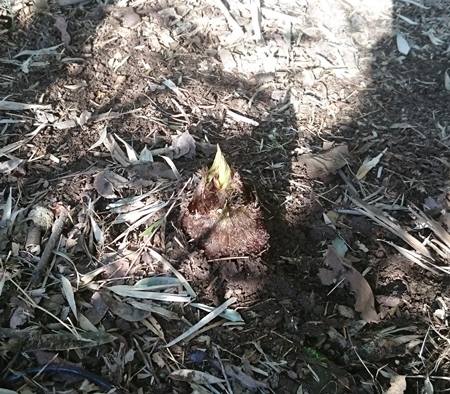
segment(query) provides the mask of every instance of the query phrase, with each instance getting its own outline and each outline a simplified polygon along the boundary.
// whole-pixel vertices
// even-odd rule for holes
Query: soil
[[[250,9],[236,0],[225,4],[245,35],[233,41],[233,25],[217,2],[162,0],[102,7],[88,1],[68,6],[53,2],[11,3],[0,20],[0,98],[5,101],[46,106],[39,108],[0,109],[0,189],[2,193],[0,311],[0,385],[16,388],[10,378],[14,373],[51,362],[81,367],[132,393],[301,393],[345,393],[418,392],[432,385],[435,391],[449,390],[447,304],[450,297],[447,253],[438,253],[435,233],[407,208],[421,209],[447,229],[449,154],[449,27],[446,1],[403,2],[339,1],[333,3],[303,0],[294,7],[282,0],[262,3],[262,40],[254,39]],[[264,213],[270,247],[260,255],[208,260],[201,249],[180,229],[180,213],[192,196],[202,170],[212,164],[215,143],[219,145],[228,162],[254,190]],[[171,346],[165,346],[207,314],[187,303],[152,302],[177,316],[156,312],[144,316],[128,296],[104,295],[110,285],[133,285],[140,279],[167,275],[171,272],[150,250],[163,255],[193,288],[198,302],[214,308],[235,297],[230,307],[241,315],[243,324],[218,317],[207,324],[206,329]],[[122,139],[137,152],[167,147],[187,130],[198,147],[194,158],[171,158],[181,177],[167,180],[166,173],[136,174],[101,143],[106,132],[127,155]],[[37,204],[58,214],[58,205],[69,210],[61,238],[37,289],[29,286],[39,253],[31,253],[26,243],[30,223],[25,216]],[[361,293],[344,282],[324,285],[319,272],[327,265],[326,253],[331,246],[347,248],[343,261],[365,277],[375,300],[377,322],[368,322],[357,306]],[[438,270],[405,256],[395,246],[414,249],[380,223],[361,213],[348,196],[358,197],[425,244]],[[83,333],[94,331],[112,334],[117,340],[96,346],[67,348],[49,344],[33,348],[24,340],[30,335],[67,334],[72,327]],[[151,191],[143,201],[147,207],[160,200],[169,204],[133,228],[133,222],[119,222],[107,204]],[[87,392],[86,384],[59,372],[39,381],[48,389]],[[206,372],[223,379],[223,365],[241,373],[209,386],[191,376],[177,377],[173,371],[186,369]],[[324,153],[346,145],[348,153],[317,173],[304,165],[305,157],[320,161]],[[121,177],[121,182],[101,182],[112,190],[101,190],[99,177],[106,169]],[[356,175],[364,161],[384,153],[363,178]],[[103,266],[109,267],[88,283],[80,276]],[[205,350],[208,360],[194,363],[196,350]],[[150,237],[141,234],[156,223],[160,227]],[[54,21],[66,21],[69,39]],[[42,251],[49,240],[50,229],[42,233]],[[32,380],[26,380],[29,392],[38,392]],[[73,304],[64,278],[72,284]],[[266,10],[280,12],[274,20]],[[29,52],[52,48],[31,56]],[[103,304],[103,315],[94,309]],[[167,163],[155,155],[154,162]],[[132,319],[125,311],[136,311]],[[22,160],[12,168],[14,158]]]

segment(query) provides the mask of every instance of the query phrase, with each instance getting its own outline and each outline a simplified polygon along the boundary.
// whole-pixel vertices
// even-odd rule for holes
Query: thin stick
[[[54,249],[59,239],[62,232],[65,221],[68,216],[68,212],[65,207],[61,206],[59,210],[60,212],[59,217],[55,221],[52,228],[52,232],[50,237],[40,259],[33,272],[31,282],[31,289],[37,286],[43,276]]]

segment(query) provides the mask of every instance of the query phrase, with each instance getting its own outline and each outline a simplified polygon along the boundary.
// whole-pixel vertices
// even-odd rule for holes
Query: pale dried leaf
[[[83,81],[78,82],[77,84],[69,85],[64,85],[65,88],[71,90],[75,91],[83,88],[88,86],[87,82],[83,80]],[[82,125],[86,122],[83,123],[79,121],[77,123],[81,125]]]
[[[77,318],[77,310],[75,301],[74,292],[72,286],[70,282],[66,277],[62,276],[61,279],[62,288],[62,292],[65,297],[74,316]]]
[[[355,269],[352,267],[347,273],[347,280],[349,284],[350,290],[354,292],[356,299],[355,306],[355,310],[361,313],[361,317],[366,321],[370,323],[374,323],[379,322],[379,318],[374,305],[374,296],[372,290],[370,286],[364,277]]]
[[[408,43],[404,37],[399,34],[397,34],[397,47],[400,53],[404,55],[408,55],[409,51],[410,51],[410,47]]]
[[[113,186],[108,180],[105,175],[105,171],[101,171],[94,179],[93,185],[96,190],[99,194],[101,196],[108,199],[117,198],[117,196],[114,192],[114,188]]]
[[[174,158],[176,159],[182,156],[184,156],[189,159],[194,159],[196,152],[196,148],[195,141],[189,132],[187,130],[177,138],[172,141],[172,146],[175,150],[174,154]]]
[[[86,124],[90,121],[92,115],[90,111],[85,110],[79,115],[81,116],[77,117],[77,122],[80,126],[84,126]],[[86,82],[84,81],[83,81],[84,83]],[[86,85],[87,87],[87,84]]]
[[[90,218],[92,230],[96,241],[99,246],[103,246],[104,244],[104,236],[103,232],[93,217],[93,215],[90,215]]]
[[[169,157],[165,156],[161,156],[168,164],[172,170],[174,175],[177,180],[181,180],[181,176],[172,160]]]
[[[105,177],[112,185],[116,190],[120,190],[121,189],[130,187],[130,181],[126,178],[120,175],[115,172],[109,170],[105,170]]]
[[[12,211],[12,188],[10,188],[10,190],[7,201],[6,202],[3,206],[2,209],[3,207],[2,221],[10,220],[11,219]]]
[[[434,393],[434,389],[433,385],[430,380],[428,375],[425,379],[424,384],[424,388],[423,386],[424,392],[424,394],[432,394]]]
[[[197,296],[195,292],[188,282],[187,281],[181,274],[178,270],[176,270],[170,262],[157,252],[156,251],[152,249],[148,249],[148,251],[151,256],[151,257],[155,259],[163,264],[172,271],[177,278],[182,282],[185,289],[188,293],[193,299],[197,298]]]
[[[170,320],[180,320],[180,317],[174,312],[168,310],[162,307],[156,305],[150,301],[138,301],[130,299],[128,303],[138,309],[141,309],[152,312],[152,313],[160,315]]]
[[[92,307],[87,309],[86,313],[86,317],[90,322],[94,326],[100,323],[108,311],[109,309],[108,307],[101,297],[100,292],[95,292],[91,298],[90,303]]]
[[[139,156],[139,161],[140,163],[144,163],[153,162],[153,156],[150,150],[149,150],[146,145],[143,150],[141,152]]]
[[[107,149],[108,149],[111,154],[112,159],[124,167],[128,167],[130,163],[127,157],[123,151],[114,139],[109,133],[103,141],[103,143]]]
[[[237,300],[234,296],[218,307],[212,312],[207,315],[194,325],[182,334],[170,342],[164,347],[170,347],[186,338],[194,335],[194,333],[198,331],[208,323],[221,314],[233,303]]]
[[[134,286],[137,288],[141,288],[145,290],[158,290],[165,289],[169,287],[175,287],[180,285],[183,283],[179,279],[175,277],[165,276],[159,276],[155,277],[145,278],[138,281]]]
[[[116,138],[125,145],[125,146],[130,164],[137,164],[139,161],[137,155],[137,154],[133,148],[125,141],[119,136],[116,134],[115,133],[115,138]]]
[[[259,381],[247,374],[240,368],[233,365],[227,364],[229,363],[224,363],[224,367],[226,375],[231,378],[236,380],[243,384],[245,387],[252,388],[267,388],[269,383]]]
[[[227,49],[219,49],[218,53],[217,53],[222,63],[224,71],[226,71],[230,72],[237,68],[237,64],[231,52]]]
[[[164,202],[156,201],[156,202],[142,207],[142,208],[129,212],[119,214],[114,221],[114,224],[118,224],[122,223],[127,222],[131,224],[135,224],[140,218],[146,217],[155,213],[167,205],[169,201]]]
[[[20,111],[34,109],[51,109],[51,105],[47,105],[29,104],[15,102],[7,101],[0,101],[0,110],[5,111]]]
[[[445,72],[444,77],[444,81],[445,89],[448,91],[450,91],[450,76],[449,71],[450,69],[447,69]]]
[[[200,371],[187,369],[181,370],[176,370],[171,373],[169,377],[175,380],[194,383],[201,384],[214,384],[218,383],[225,382],[225,380],[204,372]]]
[[[428,262],[426,260],[422,255],[414,251],[406,249],[402,247],[391,242],[386,241],[382,240],[384,242],[398,250],[402,255],[421,267],[427,270],[428,270],[434,274],[438,274],[438,272],[432,268],[427,265]]]
[[[18,149],[23,145],[27,143],[30,140],[26,139],[28,140],[22,140],[5,146],[1,148],[0,149],[0,156],[6,155],[9,154]]]
[[[99,139],[87,150],[91,150],[103,144],[103,143],[107,136],[107,127],[104,127],[99,134]]]
[[[435,36],[434,32],[433,30],[429,30],[427,33],[428,36],[433,45],[438,46],[444,44],[444,41],[441,39]]]
[[[85,331],[92,332],[97,332],[99,331],[91,321],[84,315],[80,312],[78,312],[77,320],[78,320],[79,327]]]
[[[363,179],[371,169],[375,167],[379,162],[382,156],[386,153],[387,149],[388,148],[384,149],[382,153],[371,159],[366,159],[361,166],[358,171],[355,177],[359,180]]]
[[[348,251],[348,248],[345,242],[341,237],[337,236],[332,240],[332,244],[338,254],[343,259]]]
[[[131,348],[126,352],[126,354],[124,356],[124,363],[126,364],[132,362],[134,359],[135,350]]]
[[[171,90],[178,95],[182,94],[181,93],[177,86],[170,80],[166,80],[162,82],[164,83],[163,84]]]
[[[2,162],[0,162],[0,173],[9,173],[19,166],[23,161],[22,159],[16,158],[12,158],[12,159]]]
[[[424,256],[432,260],[432,256],[426,247],[418,240],[411,235],[397,224],[384,215],[383,211],[380,210],[370,205],[359,199],[349,196],[349,198],[353,203],[359,207],[358,211],[371,219],[376,223],[382,226],[401,238],[411,246],[418,252]]]
[[[149,299],[168,302],[177,302],[186,303],[191,301],[190,296],[171,294],[167,293],[153,292],[137,289],[133,286],[121,285],[116,286],[111,286],[106,288],[112,291],[116,294],[121,296],[128,297],[145,299]]]
[[[17,306],[12,315],[9,322],[9,327],[12,329],[17,329],[28,322],[29,318],[29,312],[28,308],[21,306]]]
[[[3,388],[0,388],[0,394],[18,394],[18,392],[16,391],[11,390]],[[21,392],[24,393],[24,391]]]
[[[411,25],[418,25],[419,23],[414,21],[407,17],[400,14],[396,14],[398,17]]]
[[[60,31],[61,35],[62,42],[67,46],[70,42],[71,38],[67,31],[67,23],[65,19],[61,16],[58,16],[55,21],[55,27]]]
[[[164,361],[159,352],[156,352],[152,354],[152,359],[160,368],[164,368],[166,365],[165,361]]]
[[[3,290],[6,279],[6,275],[4,270],[2,269],[0,269],[0,297],[2,294]]]
[[[242,317],[237,311],[229,309],[227,309],[219,316],[226,319],[232,322],[244,322],[243,318]],[[209,313],[213,311],[215,308],[204,304],[196,303],[191,303],[191,306],[194,307],[201,309]]]
[[[406,376],[398,375],[391,377],[390,383],[390,387],[386,392],[386,394],[403,394],[405,391],[407,387],[406,380]]]

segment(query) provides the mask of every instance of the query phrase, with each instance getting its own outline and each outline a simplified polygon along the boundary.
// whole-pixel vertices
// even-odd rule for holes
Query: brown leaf
[[[334,173],[345,165],[349,156],[348,147],[347,145],[340,145],[319,154],[312,154],[302,155],[294,165],[296,167],[301,167],[306,169],[306,172],[309,177],[322,179]]]
[[[361,317],[366,321],[370,323],[380,322],[374,306],[374,296],[369,284],[363,276],[354,268],[343,261],[334,248],[330,246],[324,261],[331,267],[331,272],[326,272],[330,270],[320,268],[318,276],[324,285],[330,285],[338,282],[342,277],[346,277],[344,282],[348,285],[351,291],[355,293],[356,300],[355,305],[355,310],[361,313]]]

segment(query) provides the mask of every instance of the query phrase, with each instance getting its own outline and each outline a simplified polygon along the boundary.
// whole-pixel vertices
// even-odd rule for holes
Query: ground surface
[[[153,2],[120,3],[100,9],[96,4],[4,3],[0,29],[0,99],[38,107],[0,107],[1,188],[4,203],[1,233],[0,368],[4,387],[11,381],[11,373],[51,363],[79,366],[132,393],[248,392],[297,393],[397,393],[448,389],[447,305],[450,295],[446,235],[437,236],[437,223],[447,228],[450,76],[446,76],[450,53],[449,7],[446,1],[346,1],[268,1],[252,15],[261,15],[261,38],[257,36],[248,2],[231,1],[221,8],[219,2],[161,0]],[[193,193],[199,170],[211,164],[217,143],[230,164],[255,190],[266,218],[271,247],[262,255],[208,261],[180,228],[179,214]],[[112,285],[134,285],[139,279],[172,275],[162,256],[191,284],[199,302],[215,308],[236,297],[230,308],[238,312],[245,322],[233,323],[222,317],[210,321],[191,337],[165,347],[207,314],[183,302],[143,300],[135,295],[107,291]],[[144,164],[148,150],[171,147],[175,139],[187,130],[196,142],[196,155],[170,156],[180,177],[153,150],[155,165]],[[34,379],[48,389],[90,392],[93,386],[62,373]],[[48,242],[65,208],[69,213],[48,264],[31,287],[33,269]],[[33,243],[26,240],[32,221],[26,220],[36,204],[51,210],[49,225]],[[117,220],[122,215],[107,204],[147,193],[138,215]],[[173,371],[188,369],[202,371],[228,380],[209,386],[197,376],[177,376]],[[322,269],[330,274],[331,244],[347,265],[326,284]],[[408,236],[399,237],[378,218],[388,216],[426,247],[408,242]],[[372,159],[385,152],[365,175],[357,174],[365,159]],[[74,331],[83,337],[91,333],[95,345],[74,343]],[[211,362],[192,362],[195,350],[205,350]],[[164,292],[188,297],[180,284]],[[32,380],[21,388],[19,392],[37,392]],[[435,222],[421,221],[417,210],[424,210]],[[395,246],[419,253],[406,258]],[[154,212],[141,210],[162,203]],[[430,253],[425,263],[416,260]]]

